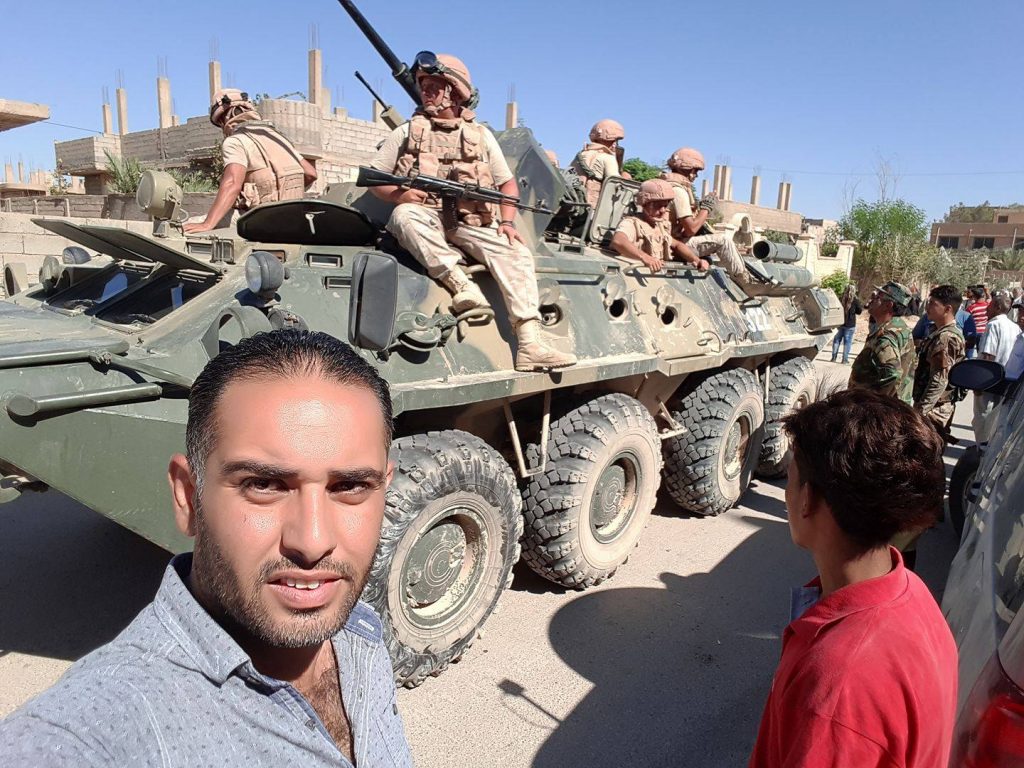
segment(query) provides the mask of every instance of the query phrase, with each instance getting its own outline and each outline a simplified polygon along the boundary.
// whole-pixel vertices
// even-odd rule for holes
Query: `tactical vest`
[[[650,224],[640,215],[630,217],[636,225],[640,236],[640,241],[637,245],[646,255],[655,256],[665,261],[670,261],[672,253],[671,249],[672,239],[667,221]]]
[[[579,177],[586,193],[587,204],[591,207],[596,207],[604,178],[597,169],[593,161],[601,153],[609,154],[614,157],[615,153],[612,149],[604,145],[596,143],[588,143],[574,158],[570,165],[570,169]]]
[[[414,169],[423,174],[466,184],[473,184],[489,188],[496,188],[491,172],[484,127],[474,121],[475,115],[471,110],[463,109],[459,117],[451,119],[432,118],[417,112],[409,122],[409,133],[397,160],[395,174],[406,177]],[[459,198],[455,204],[459,222],[472,226],[488,226],[494,221],[495,212],[493,204]],[[440,209],[443,201],[433,196],[424,204]]]
[[[236,204],[237,209],[244,211],[261,204],[303,198],[305,191],[305,179],[299,155],[291,144],[268,123],[258,123],[250,121],[237,128],[233,134],[247,137],[257,149],[256,155],[250,157],[242,189]]]
[[[697,202],[692,184],[684,175],[668,171],[661,174],[660,178],[671,183],[674,188],[678,188],[683,190],[689,199],[691,209],[696,215],[697,209]],[[670,208],[672,233],[678,239],[685,241],[689,239],[682,230],[682,224],[678,217],[674,203]]]

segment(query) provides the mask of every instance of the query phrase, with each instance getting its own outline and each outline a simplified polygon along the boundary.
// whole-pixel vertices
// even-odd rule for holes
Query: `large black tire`
[[[769,389],[765,411],[765,435],[756,474],[764,478],[777,478],[785,475],[791,458],[789,440],[782,428],[782,418],[790,413],[814,402],[817,396],[818,382],[816,371],[812,362],[804,357],[795,357],[771,368],[769,376]]]
[[[976,445],[970,445],[963,452],[953,469],[950,480],[948,499],[951,522],[958,535],[962,537],[968,510],[970,506],[969,498],[973,487],[982,458],[980,448]]]
[[[665,459],[664,476],[666,489],[675,502],[688,511],[705,516],[717,515],[736,505],[749,483],[759,458],[764,434],[764,410],[762,389],[755,375],[743,369],[732,369],[711,375],[673,407],[672,416],[686,429],[684,433],[666,440],[663,446]]]
[[[536,573],[558,584],[577,589],[588,588],[611,576],[627,558],[638,542],[656,500],[662,462],[658,429],[652,417],[642,404],[627,395],[617,393],[599,396],[567,413],[551,424],[545,472],[532,478],[523,493],[526,522],[522,557]],[[538,449],[533,445],[531,458],[536,460]]]
[[[396,468],[389,488],[380,544],[363,597],[383,618],[385,639],[391,656],[396,682],[413,688],[430,675],[437,675],[471,646],[485,620],[495,611],[501,594],[511,581],[512,567],[519,558],[522,529],[521,499],[513,472],[504,459],[482,440],[465,432],[450,430],[402,437],[393,444],[391,457]]]

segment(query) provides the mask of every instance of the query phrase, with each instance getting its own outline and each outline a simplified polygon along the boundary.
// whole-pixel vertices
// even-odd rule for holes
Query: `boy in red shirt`
[[[923,582],[902,564],[900,553],[886,543],[899,531],[925,528],[941,508],[945,483],[941,440],[925,418],[901,401],[865,389],[844,391],[789,415],[784,423],[794,449],[785,495],[793,543],[810,551],[820,575],[806,587],[794,591],[792,623],[784,631],[782,655],[766,705],[750,764],[751,768],[823,768],[845,766],[852,768],[938,768],[948,763],[957,694],[957,655],[954,640],[937,604]]]

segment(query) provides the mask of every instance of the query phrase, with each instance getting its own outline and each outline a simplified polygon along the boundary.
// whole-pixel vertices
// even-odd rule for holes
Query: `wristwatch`
[[[499,222],[499,226],[501,226],[505,225],[514,227],[515,225],[513,220],[500,220]]]

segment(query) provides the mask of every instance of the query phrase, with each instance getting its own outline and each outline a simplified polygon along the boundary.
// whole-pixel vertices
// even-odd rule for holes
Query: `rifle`
[[[381,119],[387,126],[393,130],[405,122],[401,115],[396,111],[392,105],[386,104],[383,100],[363,77],[359,71],[355,71],[355,76],[364,86],[369,91],[372,96],[383,108],[381,115]]]
[[[524,203],[517,197],[506,195],[494,189],[418,174],[406,177],[399,176],[368,167],[360,166],[355,186],[362,187],[393,186],[417,189],[442,199],[442,222],[446,230],[455,228],[458,224],[454,201],[459,198],[500,205],[509,204],[521,210],[550,215],[552,211],[540,206],[534,206]]]

